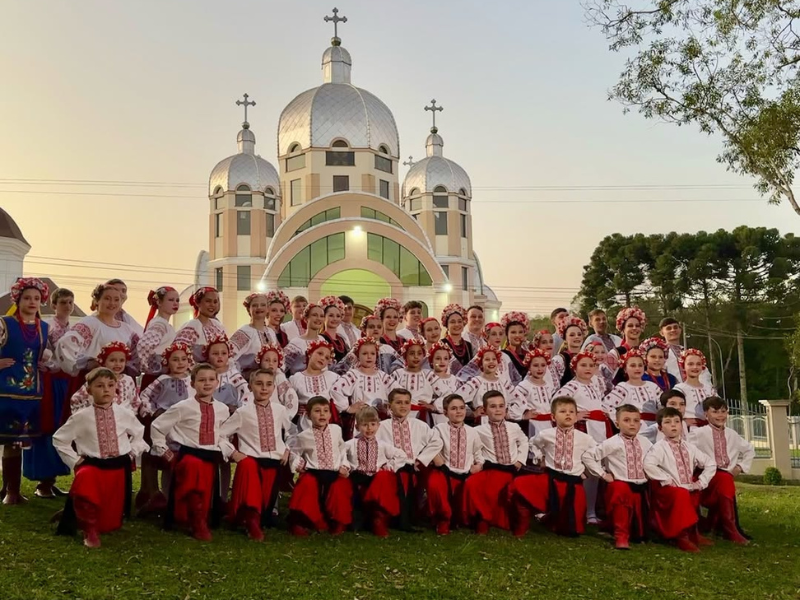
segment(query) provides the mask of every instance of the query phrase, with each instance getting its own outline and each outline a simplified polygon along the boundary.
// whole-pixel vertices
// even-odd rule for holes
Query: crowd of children
[[[185,527],[197,540],[209,540],[222,520],[260,541],[279,513],[279,494],[289,494],[285,518],[293,535],[366,529],[383,538],[393,528],[410,531],[428,523],[444,536],[454,527],[472,528],[483,535],[493,526],[523,537],[534,523],[570,537],[582,534],[587,523],[609,530],[619,550],[653,535],[692,553],[710,542],[700,531],[716,531],[736,543],[747,544],[738,522],[734,477],[750,468],[754,449],[727,425],[727,406],[711,386],[701,351],[680,347],[680,325],[671,318],[661,320],[659,337],[640,340],[648,319],[638,307],[621,309],[615,324],[621,336],[609,335],[606,314],[598,309],[590,313],[591,337],[586,322],[561,308],[551,314],[555,331],[542,330],[529,337],[529,315],[511,311],[498,323],[485,323],[481,306],[447,305],[439,318],[423,318],[421,303],[384,298],[358,328],[352,323],[353,299],[329,296],[315,303],[277,291],[249,295],[244,304],[252,320],[229,337],[218,320],[219,296],[214,288],[201,288],[190,298],[196,317],[175,331],[169,319],[178,309],[178,293],[166,286],[150,293],[151,313],[143,329],[122,309],[127,290],[119,279],[99,286],[93,293],[94,314],[69,327],[67,313],[46,324],[38,312],[49,291],[40,279],[19,280],[11,292],[17,312],[0,320],[0,440],[3,444],[4,504],[22,503],[20,449],[31,452],[36,444],[37,497],[58,495],[55,479],[65,466],[76,472],[58,528],[62,534],[82,530],[86,546],[99,546],[99,535],[121,527],[124,515],[162,515],[164,527]],[[141,486],[132,503],[131,470],[141,464]],[[58,289],[50,299],[56,308],[70,293]]]

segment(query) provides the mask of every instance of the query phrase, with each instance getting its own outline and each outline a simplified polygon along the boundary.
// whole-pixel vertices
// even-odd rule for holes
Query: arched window
[[[387,155],[391,153],[390,152],[387,146],[382,144],[382,145],[379,146],[378,150],[380,153],[387,154]]]
[[[459,192],[458,205],[459,210],[463,212],[468,212],[468,197],[467,192],[464,188],[460,188]]]
[[[299,226],[294,235],[297,235],[302,232],[311,227],[318,225],[327,221],[333,220],[341,218],[341,214],[340,207],[335,207],[330,209],[320,212]]]
[[[222,186],[218,185],[214,190],[213,192],[213,196],[218,196],[222,194],[223,194],[223,190]]]
[[[214,199],[213,202],[214,209],[217,210],[224,208],[224,191],[222,187],[218,185],[214,190],[212,195]]]
[[[415,212],[421,210],[422,206],[422,200],[418,197],[420,193],[420,189],[415,187],[411,189],[406,205],[406,209],[410,212]]]
[[[330,264],[345,258],[345,233],[337,233],[320,239],[299,251],[284,269],[279,278],[278,287],[308,287],[309,283],[318,272]]]
[[[400,280],[403,286],[432,286],[432,281],[430,275],[424,266],[413,253],[393,240],[377,234],[367,233],[368,259],[382,264],[392,271]]]
[[[264,194],[264,207],[266,211],[266,237],[270,238],[274,237],[276,226],[276,218],[277,202],[274,190],[272,187],[266,187]]]
[[[337,148],[348,148],[349,146],[346,140],[338,139],[332,143],[332,147]]]
[[[285,159],[285,168],[286,172],[294,171],[305,167],[305,155],[302,151],[302,146],[298,143],[293,143],[289,149],[289,154],[292,155]]]
[[[235,204],[236,207],[252,207],[252,197],[249,185],[243,185],[236,187]]]
[[[375,155],[374,161],[375,169],[378,170],[389,173],[393,173],[393,162],[389,156],[390,152],[387,146],[382,143],[378,148],[378,152],[387,156]],[[388,197],[388,195],[383,197]]]
[[[433,194],[433,207],[436,209],[447,209],[449,206],[449,199],[447,193],[447,189],[443,186],[435,186]]]
[[[289,154],[294,154],[301,151],[301,147],[299,143],[295,143],[290,146],[289,150]]]
[[[342,150],[350,148],[346,140],[338,139],[332,143],[331,147],[335,149],[326,152],[326,166],[355,166],[355,152],[348,150]]]

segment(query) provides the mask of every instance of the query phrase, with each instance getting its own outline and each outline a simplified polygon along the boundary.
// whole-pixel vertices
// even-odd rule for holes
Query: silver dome
[[[232,191],[242,184],[248,185],[251,189],[263,192],[268,187],[272,187],[276,195],[280,195],[280,179],[274,166],[266,160],[255,154],[255,136],[246,123],[245,126],[236,137],[240,152],[219,162],[213,169],[209,178],[209,195],[213,194],[217,187],[221,187],[225,191]]]
[[[470,179],[465,170],[455,162],[441,156],[431,156],[417,162],[411,167],[404,180],[402,191],[402,196],[407,197],[412,189],[418,188],[420,193],[433,192],[437,186],[444,186],[448,192],[457,192],[462,188],[466,190],[466,195],[471,198],[472,196]]]

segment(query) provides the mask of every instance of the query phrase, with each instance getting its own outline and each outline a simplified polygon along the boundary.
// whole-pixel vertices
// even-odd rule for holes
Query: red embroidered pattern
[[[718,468],[727,469],[730,464],[730,460],[727,448],[727,443],[725,433],[725,428],[719,429],[709,425],[711,427],[715,459]]]
[[[212,446],[216,444],[215,431],[215,413],[213,403],[209,403],[198,401],[200,412],[200,424],[198,434],[198,442],[200,446]]]
[[[318,468],[322,470],[334,470],[334,465],[332,443],[330,431],[327,426],[323,429],[313,428],[317,456],[318,460]]]
[[[327,392],[327,386],[323,375],[317,375],[313,376],[305,375],[305,384],[306,390],[309,395],[320,395],[324,392]]]
[[[574,443],[574,430],[570,429],[566,432],[559,428],[556,428],[556,433],[554,459],[554,466],[556,470],[567,472],[572,471],[573,465]]]
[[[640,442],[635,438],[629,438],[624,436],[620,436],[624,443],[626,462],[626,466],[628,479],[635,480],[641,480],[645,479],[643,467],[643,455]]]
[[[83,350],[89,347],[93,339],[93,335],[92,331],[86,324],[82,323],[76,323],[71,329],[76,335],[80,337],[81,343],[80,345]]]
[[[450,425],[450,442],[449,463],[450,467],[457,469],[464,469],[466,466],[466,431],[464,426],[458,427]]]
[[[410,429],[409,425],[407,421],[402,421],[392,418],[392,426],[393,440],[395,447],[405,452],[408,458],[414,459],[414,454],[411,442]]]
[[[271,407],[269,403],[264,405],[256,404],[255,407],[258,421],[260,445],[261,452],[272,452],[276,450],[276,445],[274,425],[274,421]]]
[[[503,421],[498,423],[490,423],[491,432],[492,432],[494,452],[497,463],[506,465],[511,463],[511,454],[509,446],[509,441],[508,434],[505,422]]]
[[[675,460],[678,472],[679,479],[678,483],[683,484],[690,484],[692,483],[691,479],[693,470],[691,467],[690,458],[688,451],[684,443],[681,441],[675,442],[670,439],[668,444]]]
[[[367,439],[359,436],[357,444],[357,454],[358,466],[357,470],[371,476],[376,473],[378,469],[377,463],[378,461],[378,443],[375,438]]]
[[[116,424],[114,414],[113,407],[102,408],[95,406],[94,408],[96,425],[96,430],[100,454],[100,458],[109,458],[119,456],[119,451]]]

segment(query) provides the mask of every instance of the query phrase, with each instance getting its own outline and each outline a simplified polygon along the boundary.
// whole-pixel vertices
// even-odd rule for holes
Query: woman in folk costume
[[[298,399],[297,417],[295,421],[300,431],[308,429],[312,426],[307,415],[307,404],[312,398],[321,396],[329,401],[332,397],[332,388],[340,379],[339,375],[327,369],[334,351],[329,342],[321,338],[309,343],[306,349],[306,364],[305,369],[290,376],[289,383],[295,392]],[[346,410],[350,404],[343,400],[335,408],[331,406],[331,411],[340,413]]]
[[[235,362],[245,378],[258,367],[256,356],[263,345],[278,343],[274,330],[268,324],[269,308],[269,301],[266,293],[251,293],[244,299],[243,304],[250,318],[250,322],[237,330],[230,338],[232,350],[231,360]]]
[[[525,361],[528,347],[526,339],[529,329],[529,318],[527,313],[519,311],[512,311],[505,314],[501,320],[501,324],[504,330],[506,339],[506,345],[503,351],[505,355],[509,357],[514,368],[511,374],[511,380],[512,384],[516,384],[527,376],[528,371]]]
[[[305,309],[303,318],[306,322],[306,328],[303,334],[297,337],[294,337],[284,349],[284,359],[286,371],[286,375],[290,377],[294,374],[303,371],[306,366],[307,349],[312,342],[319,341],[324,339],[320,334],[324,326],[324,311],[322,307],[316,304],[308,303]]]
[[[116,278],[107,281],[105,285],[113,287],[119,291],[121,296],[121,300],[120,307],[115,316],[118,321],[123,322],[131,328],[138,337],[142,336],[144,329],[130,314],[125,311],[123,307],[127,300],[128,296],[127,294],[128,290],[126,283],[120,279]],[[96,310],[96,306],[92,305],[92,310]]]
[[[574,316],[569,316],[559,321],[559,336],[564,340],[563,346],[556,355],[553,356],[552,362],[554,373],[557,377],[554,383],[556,388],[565,385],[574,378],[574,374],[572,364],[572,360],[581,350],[588,331],[587,325],[581,318]]]
[[[468,364],[474,355],[474,351],[470,343],[462,337],[466,321],[466,312],[463,307],[455,303],[447,305],[443,310],[441,317],[441,324],[448,333],[443,340],[451,349],[455,360],[452,364],[453,370],[453,374],[457,374],[460,369]]]
[[[420,331],[425,344],[426,355],[433,346],[441,341],[441,326],[436,318],[432,317],[427,317],[420,322]]]
[[[619,311],[616,320],[616,326],[623,340],[620,346],[609,352],[609,365],[615,372],[615,383],[621,382],[624,378],[624,373],[617,368],[626,352],[634,348],[638,348],[640,344],[642,334],[647,324],[647,319],[644,311],[637,307],[627,307]]]
[[[504,328],[501,323],[493,322],[485,324],[482,335],[483,343],[475,352],[477,353],[483,347],[489,346],[501,352],[497,367],[496,373],[501,380],[508,381],[513,387],[516,373],[516,369],[512,362],[511,357],[502,351],[502,346],[505,339]],[[462,383],[472,378],[481,374],[482,369],[476,355],[468,364],[458,370],[457,378]]]
[[[220,309],[219,291],[212,287],[201,287],[191,295],[189,302],[194,310],[194,318],[185,323],[176,334],[175,342],[187,344],[192,348],[192,357],[195,364],[203,361],[203,349],[210,339],[226,334],[223,325],[215,318]]]
[[[635,348],[628,351],[623,358],[621,368],[625,374],[626,380],[617,384],[603,401],[604,409],[612,420],[616,420],[616,409],[623,404],[635,406],[639,411],[644,427],[655,425],[656,414],[660,408],[660,398],[662,391],[659,386],[651,381],[644,381],[645,361],[643,353]]]
[[[345,309],[344,303],[336,296],[331,295],[320,298],[319,305],[323,308],[324,314],[324,328],[320,335],[332,345],[334,352],[333,360],[337,364],[344,359],[348,351],[348,345],[346,339],[339,333],[339,329]]]
[[[177,312],[180,306],[180,296],[175,288],[168,286],[162,286],[149,292],[147,298],[150,310],[145,326],[144,332],[133,353],[133,362],[137,370],[143,373],[140,389],[145,389],[164,372],[162,357],[164,350],[174,341],[176,333],[170,322],[171,317]]]
[[[271,334],[274,334],[272,343],[277,343],[284,349],[289,341],[288,336],[281,326],[285,316],[290,310],[290,301],[288,296],[280,290],[273,290],[266,293],[268,308],[267,323],[272,331]]]
[[[374,313],[381,319],[382,327],[382,334],[379,340],[381,344],[390,346],[398,355],[405,340],[397,335],[397,329],[402,309],[399,301],[393,298],[382,298],[375,306]]]
[[[42,400],[46,390],[42,371],[48,340],[48,326],[40,318],[41,302],[47,300],[49,291],[46,283],[36,278],[19,278],[12,287],[10,293],[13,305],[9,315],[0,318],[0,442],[3,446],[2,469],[3,482],[2,493],[4,504],[20,504],[27,501],[20,491],[22,472],[22,447],[26,447],[41,436],[43,423],[53,433],[52,397]],[[42,471],[49,471],[50,479],[44,483],[43,493],[50,495],[55,478],[52,474],[58,464],[48,465],[42,464]],[[51,434],[39,443],[53,448]],[[52,458],[45,452],[39,452],[42,461]]]
[[[659,337],[652,337],[645,340],[640,344],[639,349],[643,356],[645,361],[645,372],[643,376],[643,380],[652,382],[659,386],[662,392],[672,389],[679,382],[676,378],[666,370],[665,366],[669,348],[666,342]]]

